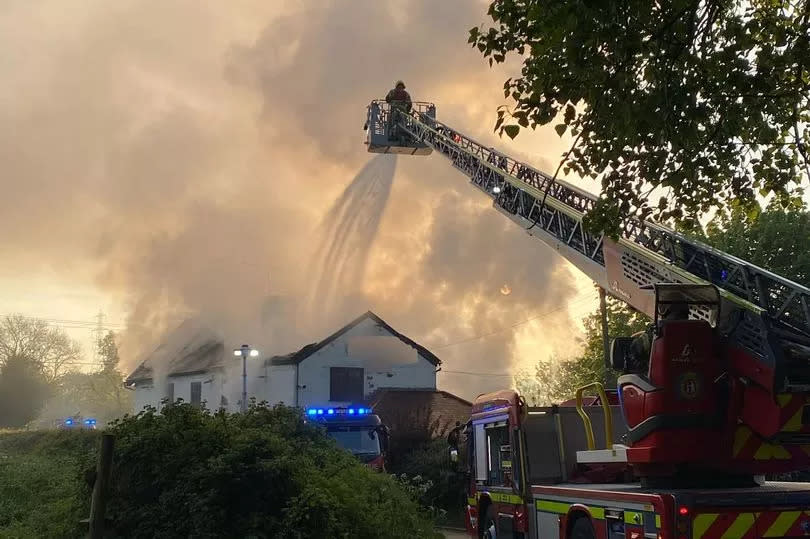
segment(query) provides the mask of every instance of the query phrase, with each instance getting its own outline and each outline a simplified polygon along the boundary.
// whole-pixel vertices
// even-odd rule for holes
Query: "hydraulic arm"
[[[731,341],[758,360],[751,373],[755,381],[774,393],[810,391],[810,289],[657,224],[628,218],[621,226],[621,236],[617,242],[602,234],[590,234],[583,226],[583,216],[595,204],[596,196],[561,180],[552,181],[549,175],[482,144],[435,119],[435,107],[428,103],[416,103],[410,114],[399,114],[392,123],[385,102],[375,101],[369,106],[368,128],[386,137],[386,127],[409,134],[414,151],[391,150],[400,153],[423,153],[428,146],[451,160],[453,166],[468,176],[473,184],[493,199],[494,206],[533,236],[539,237],[615,297],[653,317],[654,295],[649,285],[664,282],[701,284],[712,283],[720,289],[722,300],[719,320],[712,320]],[[693,317],[707,317],[708,313],[694,307]],[[754,372],[765,367],[767,374]]]

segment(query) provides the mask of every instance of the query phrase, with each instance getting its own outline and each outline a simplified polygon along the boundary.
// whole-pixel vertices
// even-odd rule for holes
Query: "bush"
[[[406,454],[397,469],[401,479],[404,474],[406,479],[418,493],[420,502],[424,507],[431,508],[437,513],[446,512],[447,523],[458,524],[462,522],[466,503],[464,475],[451,470],[448,459],[448,445],[446,439],[438,438]]]
[[[98,433],[91,431],[40,431],[36,432],[0,432],[0,537],[17,538],[21,537],[68,538],[86,535],[86,526],[78,522],[89,515],[89,492],[83,472],[94,461]]]
[[[317,428],[303,422],[297,410],[281,407],[252,406],[246,414],[208,413],[183,403],[164,407],[160,416],[152,409],[114,423],[110,430],[117,437],[108,515],[113,519],[116,533],[130,537],[273,537],[295,538],[318,537],[388,537],[435,536],[429,518],[394,479],[364,467]]]

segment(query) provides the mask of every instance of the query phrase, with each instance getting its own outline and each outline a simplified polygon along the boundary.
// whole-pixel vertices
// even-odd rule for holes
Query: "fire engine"
[[[307,409],[307,419],[325,427],[328,435],[334,439],[340,446],[349,451],[362,462],[372,469],[379,471],[385,471],[385,461],[388,450],[389,431],[378,415],[374,414],[371,408],[363,407],[318,407]]]
[[[394,110],[378,99],[367,106],[366,143],[368,152],[419,155],[442,154],[479,189],[492,198],[495,209],[556,250],[607,293],[652,318],[647,341],[622,337],[614,339],[607,362],[621,373],[616,390],[608,391],[596,382],[577,391],[576,398],[558,406],[530,408],[517,392],[508,389],[476,398],[469,423],[451,434],[451,461],[461,460],[468,478],[467,531],[476,537],[678,539],[794,537],[810,536],[810,484],[765,481],[763,476],[810,469],[810,289],[652,222],[630,218],[623,221],[618,239],[585,229],[582,218],[597,200],[593,194],[550,176],[474,140],[436,119],[436,106],[430,103],[414,103],[411,111]]]

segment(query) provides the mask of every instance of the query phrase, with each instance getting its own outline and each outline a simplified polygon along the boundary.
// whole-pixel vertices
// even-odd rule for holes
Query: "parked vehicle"
[[[377,415],[373,414],[371,408],[357,407],[339,408],[329,407],[327,408],[311,408],[307,410],[307,418],[317,422],[325,427],[329,436],[336,440],[339,445],[349,451],[365,464],[375,470],[384,471],[389,439],[389,431]]]

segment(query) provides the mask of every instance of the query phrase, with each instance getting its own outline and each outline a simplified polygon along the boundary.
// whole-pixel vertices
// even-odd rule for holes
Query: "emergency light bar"
[[[70,418],[69,418],[64,421],[64,424],[69,426],[73,424],[73,420]]]
[[[311,408],[307,409],[307,415],[311,417],[314,416],[321,416],[326,415],[330,416],[341,415],[348,415],[352,416],[357,415],[367,415],[373,411],[369,408],[365,408],[361,407],[357,408],[352,408],[339,407],[335,408]]]
[[[95,425],[97,421],[93,418],[89,418],[84,420],[84,424],[87,425]]]

